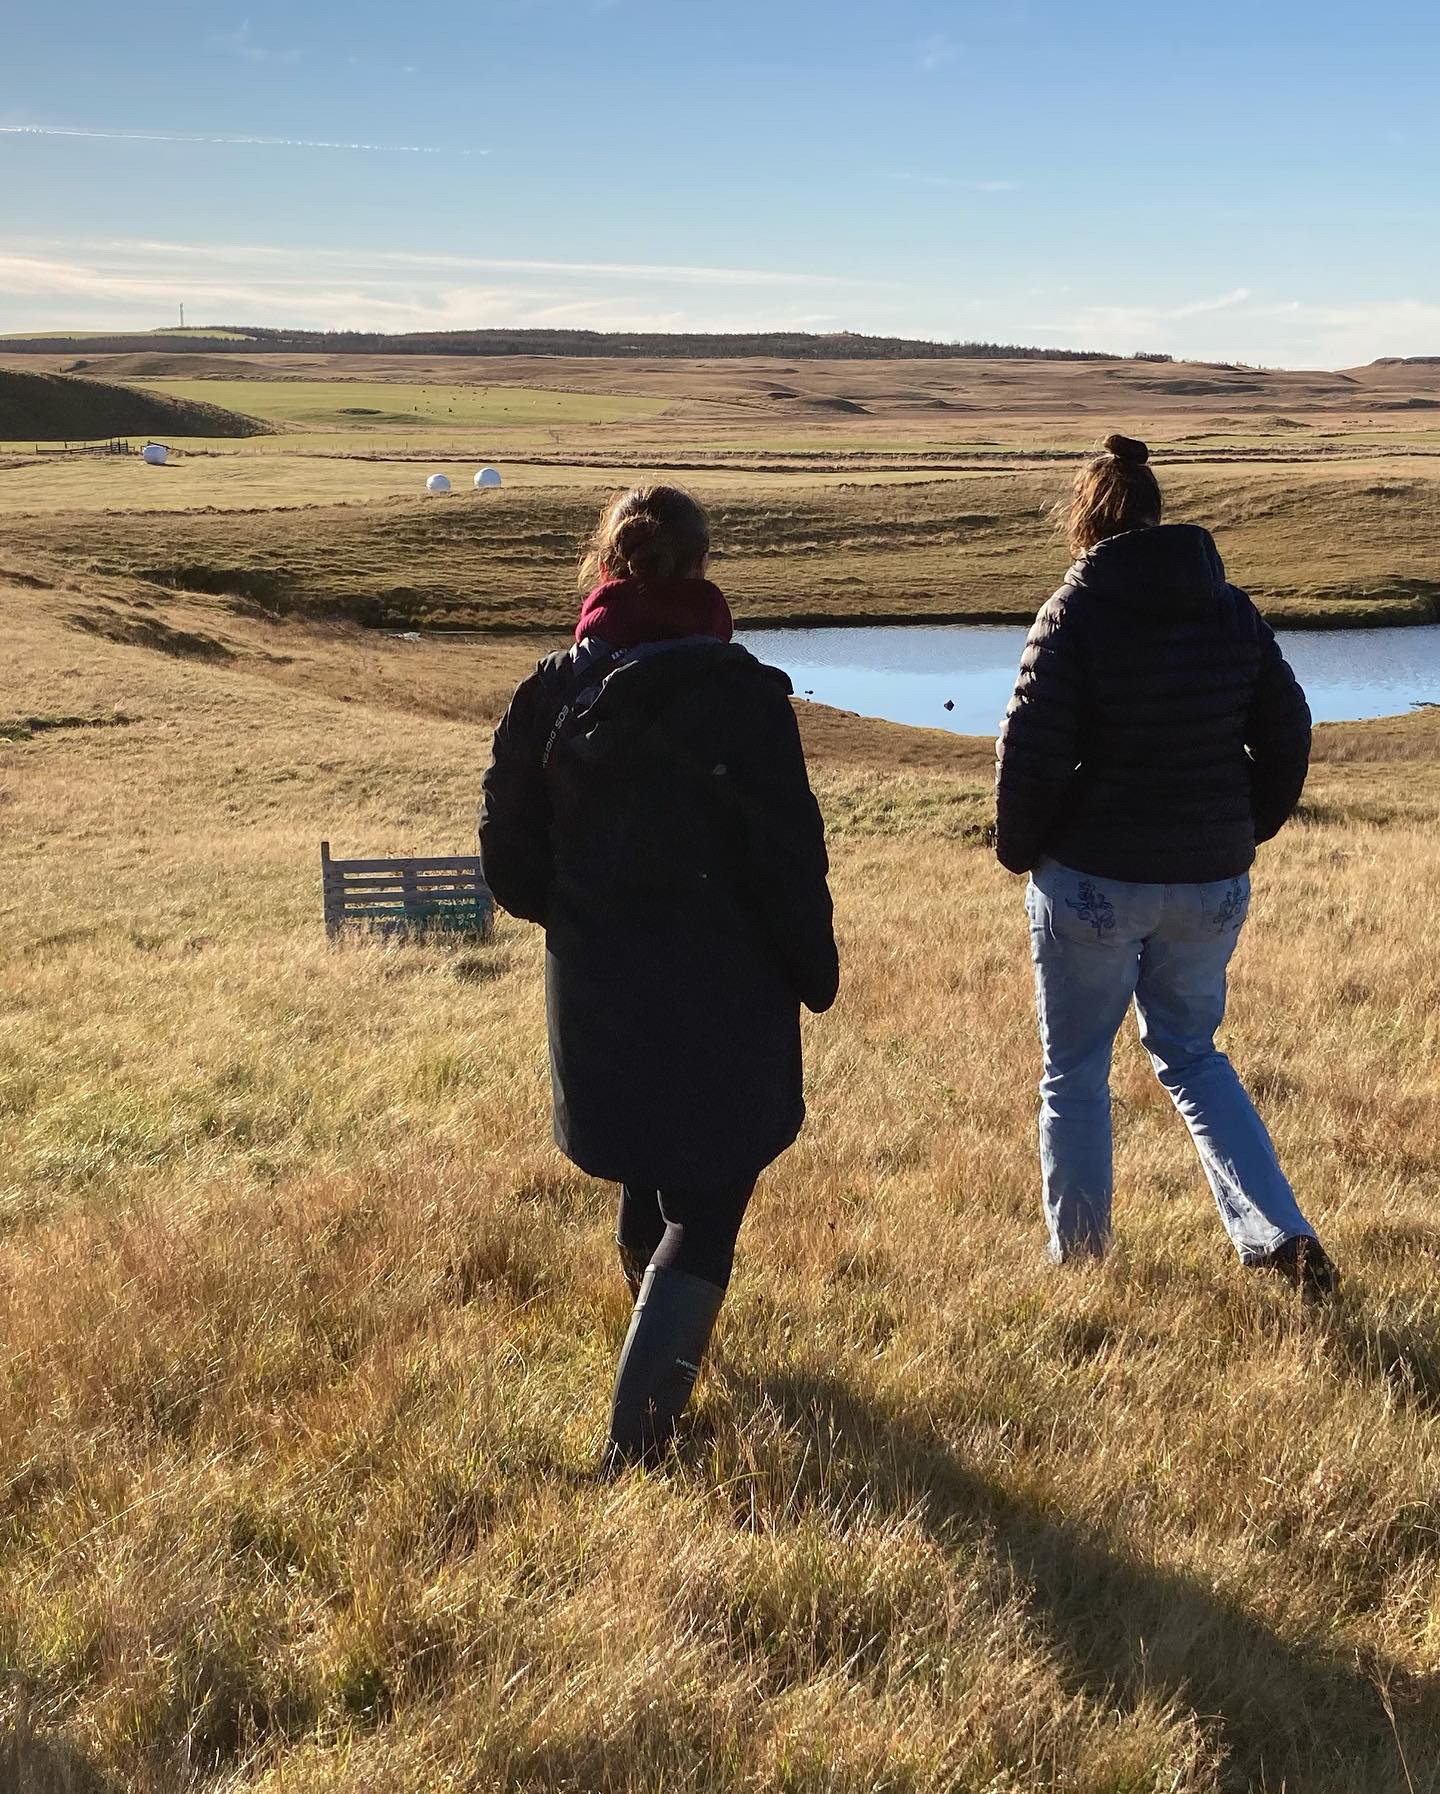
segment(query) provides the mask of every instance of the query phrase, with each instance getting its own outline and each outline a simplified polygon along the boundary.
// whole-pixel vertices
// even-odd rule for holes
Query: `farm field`
[[[667,1475],[602,1487],[592,1477],[625,1309],[608,1196],[548,1148],[539,939],[503,917],[493,942],[453,949],[326,946],[319,918],[318,840],[345,854],[467,847],[490,727],[515,680],[556,637],[416,644],[87,567],[65,539],[45,558],[6,527],[0,585],[14,677],[0,717],[0,800],[8,846],[0,1006],[0,1729],[25,1794],[431,1794],[434,1788],[794,1793],[1433,1794],[1440,1785],[1440,1552],[1437,902],[1440,880],[1440,718],[1322,728],[1304,815],[1263,857],[1227,1035],[1348,1280],[1334,1312],[1312,1314],[1231,1259],[1181,1128],[1130,1038],[1116,1068],[1120,1249],[1104,1270],[1057,1274],[1043,1262],[1033,1159],[1035,1049],[1022,892],[986,849],[991,745],[800,708],[832,847],[845,983],[837,1010],[808,1026],[811,1126],[763,1183],[683,1452]],[[413,514],[476,520],[463,504]]]
[[[521,468],[501,492],[414,497],[429,465],[445,469],[468,488],[474,463],[306,462],[317,483],[303,506],[272,458],[236,456],[151,469],[124,460],[0,470],[0,487],[12,505],[0,534],[0,566],[23,560],[133,575],[164,587],[230,595],[271,608],[400,627],[561,628],[573,612],[573,549],[617,480],[593,468]],[[1058,582],[1068,559],[1045,514],[1065,488],[1065,468],[1048,466],[942,475],[747,474],[722,468],[683,476],[713,508],[716,546],[713,569],[743,622],[1029,617]],[[1431,620],[1440,590],[1440,464],[1369,459],[1319,465],[1187,466],[1164,474],[1173,517],[1203,520],[1213,528],[1233,573],[1277,620],[1300,624]],[[125,492],[152,499],[154,508],[124,507]]]
[[[259,404],[259,415],[281,424],[341,432],[460,430],[501,426],[544,426],[554,423],[612,423],[656,415],[667,407],[666,399],[641,395],[579,393],[510,386],[445,386],[357,380],[189,380],[168,378],[134,383],[176,397],[239,409],[243,403]]]
[[[275,433],[243,439],[169,437],[171,464],[38,457],[31,442],[0,446],[0,566],[23,559],[245,600],[274,610],[405,627],[555,629],[567,617],[574,543],[613,486],[636,476],[681,479],[717,510],[717,571],[744,622],[1028,617],[1057,582],[1067,559],[1046,520],[1084,446],[1117,424],[1150,438],[1175,516],[1211,523],[1233,574],[1275,619],[1296,625],[1429,621],[1440,593],[1440,429],[1426,429],[1427,406],[1440,407],[1440,369],[1400,364],[1322,375],[1127,363],[705,363],[456,357],[188,354],[172,345],[152,353],[72,360],[15,354],[0,361],[23,370],[83,367],[81,375],[269,421]],[[506,488],[479,496],[469,489],[476,466],[500,465]],[[427,473],[445,471],[457,492],[441,501],[423,494]]]

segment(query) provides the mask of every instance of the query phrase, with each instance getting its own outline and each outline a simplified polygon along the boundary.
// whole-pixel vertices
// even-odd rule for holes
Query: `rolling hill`
[[[196,352],[396,354],[492,356],[527,355],[722,360],[770,355],[794,359],[893,360],[931,359],[1110,360],[1105,352],[969,342],[936,342],[844,331],[825,333],[778,331],[751,333],[605,332],[581,329],[509,328],[394,333],[225,326],[188,332],[188,346]],[[143,353],[155,349],[157,337],[179,334],[118,331],[110,334],[59,332],[0,337],[0,353]],[[1170,357],[1158,355],[1135,358],[1163,362]]]
[[[75,441],[115,436],[144,435],[236,438],[270,433],[276,426],[243,414],[193,400],[137,391],[131,388],[60,374],[0,370],[0,440]]]

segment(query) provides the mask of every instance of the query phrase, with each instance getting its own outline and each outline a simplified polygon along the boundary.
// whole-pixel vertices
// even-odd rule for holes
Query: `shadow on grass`
[[[1431,1418],[1440,1413],[1440,1331],[1433,1317],[1426,1321],[1388,1320],[1345,1298],[1340,1301],[1327,1317],[1329,1331],[1343,1364],[1359,1379]],[[1440,1228],[1407,1221],[1372,1225],[1366,1233],[1366,1258],[1384,1271],[1398,1265],[1420,1273],[1431,1288],[1440,1270]]]
[[[1430,1418],[1440,1414],[1440,1341],[1433,1327],[1336,1322],[1333,1333],[1340,1352],[1350,1369],[1365,1381],[1383,1388],[1401,1403],[1412,1406]]]
[[[1362,1668],[1353,1656],[1315,1641],[1283,1639],[1226,1595],[1192,1574],[1146,1562],[1106,1532],[1084,1528],[960,1464],[937,1437],[829,1377],[767,1379],[761,1394],[801,1443],[800,1466],[786,1465],[786,1486],[795,1502],[843,1515],[869,1509],[892,1517],[915,1516],[945,1554],[965,1558],[985,1539],[1028,1586],[1036,1615],[1074,1691],[1113,1710],[1128,1711],[1145,1697],[1172,1699],[1199,1714],[1226,1754],[1225,1788],[1335,1794],[1357,1790],[1440,1794],[1440,1691],[1416,1687],[1382,1660]]]
[[[100,1774],[79,1752],[65,1744],[36,1737],[22,1718],[16,1725],[0,1727],[0,1794],[122,1794],[118,1786]]]

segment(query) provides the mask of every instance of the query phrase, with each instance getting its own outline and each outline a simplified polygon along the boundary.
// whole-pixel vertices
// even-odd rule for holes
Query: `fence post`
[[[330,844],[327,840],[321,842],[322,886],[322,897],[324,918],[327,936],[332,939],[339,935],[343,914],[343,895],[335,889],[334,880],[330,871]]]

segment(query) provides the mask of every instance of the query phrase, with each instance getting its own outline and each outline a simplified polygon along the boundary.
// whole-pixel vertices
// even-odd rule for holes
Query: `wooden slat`
[[[361,917],[372,914],[443,914],[487,912],[494,907],[489,901],[472,898],[457,902],[437,903],[405,903],[397,899],[345,905],[339,913],[346,917]]]
[[[486,903],[494,901],[489,892],[471,890],[439,891],[408,891],[397,888],[393,889],[335,893],[332,900],[333,905],[350,908],[370,902],[439,903],[443,904]]]
[[[474,890],[487,888],[479,875],[467,873],[448,874],[444,873],[416,874],[411,877],[395,874],[380,874],[376,873],[341,877],[326,876],[324,881],[327,886],[346,889],[388,888],[408,886],[416,888],[453,888]]]
[[[488,891],[462,890],[406,891],[399,888],[341,892],[336,894],[336,900],[348,907],[377,902],[417,902],[450,904],[494,901]]]
[[[378,915],[408,915],[415,920],[422,920],[426,917],[454,917],[458,915],[490,915],[490,906],[486,904],[452,904],[443,910],[431,910],[421,904],[420,908],[408,908],[401,901],[396,904],[377,904],[368,910],[345,910],[344,917],[345,922],[367,922]]]
[[[487,900],[471,897],[460,900],[445,902],[405,902],[395,897],[345,905],[341,913],[348,915],[360,915],[368,913],[448,913],[457,911],[489,909],[493,907]]]
[[[463,902],[404,902],[398,897],[387,897],[374,902],[349,902],[340,907],[336,915],[389,915],[402,911],[408,915],[453,915],[458,911],[475,910],[490,910],[491,905],[480,897],[466,897]]]
[[[425,857],[408,860],[401,858],[344,860],[333,858],[324,863],[329,874],[377,872],[399,873],[409,869],[419,872],[432,872],[446,869],[479,875],[482,864],[478,856],[457,855]]]

